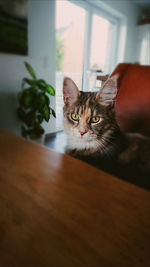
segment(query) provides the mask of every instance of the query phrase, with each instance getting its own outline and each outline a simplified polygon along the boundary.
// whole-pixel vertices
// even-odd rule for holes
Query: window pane
[[[107,67],[109,51],[109,28],[110,24],[109,21],[96,15],[93,15],[92,34],[91,51],[90,64],[90,68],[93,70],[102,70],[103,72],[107,71]]]
[[[89,78],[89,85],[88,87],[90,91],[98,91],[101,86],[100,82],[97,81],[97,76],[101,74],[101,72],[106,73],[108,72],[109,62],[110,40],[112,35],[111,34],[111,23],[107,20],[97,15],[93,14],[92,32],[91,43],[90,65]]]
[[[82,81],[83,57],[84,36],[85,20],[85,11],[84,9],[65,0],[62,1],[56,1],[56,63],[57,67],[56,80],[56,104],[57,118],[56,122],[57,126],[56,125],[57,130],[62,128],[61,122],[62,120],[62,108],[63,104],[62,91],[62,87],[63,79],[66,75],[72,78],[81,89]]]

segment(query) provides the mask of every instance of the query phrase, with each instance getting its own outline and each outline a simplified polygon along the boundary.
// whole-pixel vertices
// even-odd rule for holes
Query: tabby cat
[[[129,171],[133,178],[132,168],[136,172],[136,177],[140,172],[140,176],[146,173],[148,176],[150,173],[150,143],[149,139],[143,138],[136,135],[129,135],[122,133],[116,121],[114,105],[117,93],[117,81],[118,75],[115,75],[107,80],[99,92],[83,92],[79,90],[74,82],[69,78],[65,78],[63,83],[64,109],[64,129],[67,135],[67,147],[66,152],[69,154],[87,161],[99,167],[121,176],[127,168],[129,165]],[[122,165],[122,174],[120,170]]]

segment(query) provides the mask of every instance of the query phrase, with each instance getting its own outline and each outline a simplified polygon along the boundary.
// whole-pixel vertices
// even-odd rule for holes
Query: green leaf
[[[42,79],[40,79],[36,81],[36,84],[37,88],[43,91],[47,91],[46,90],[47,83]]]
[[[39,95],[39,99],[40,105],[41,105],[45,104],[46,100],[45,94],[44,93],[40,93]]]
[[[40,79],[38,81],[37,79],[37,83],[36,81],[37,85],[41,85],[43,87],[47,86],[47,83],[44,81],[46,80]]]
[[[47,93],[51,94],[49,95],[55,96],[55,90],[51,85],[47,85],[46,88]]]
[[[17,97],[20,104],[23,94],[23,91],[20,91],[17,95]]]
[[[24,63],[26,68],[30,74],[33,78],[34,79],[36,80],[36,75],[34,70],[29,63],[25,62]]]
[[[45,96],[47,105],[49,106],[50,102],[50,98],[46,95]]]
[[[31,111],[30,111],[26,114],[25,119],[24,121],[29,128],[31,126],[34,125],[35,117],[35,112]]]
[[[56,118],[56,114],[54,110],[51,108],[52,115]]]
[[[42,113],[43,115],[43,109],[46,104],[46,97],[45,93],[39,93],[37,96],[37,109],[41,115]]]
[[[32,86],[35,86],[35,81],[31,79],[27,78],[23,78],[22,84],[23,88],[25,83],[26,83]]]
[[[24,107],[27,108],[30,106],[32,99],[31,95],[28,93],[26,93],[24,97]]]
[[[40,114],[37,116],[39,123],[42,123],[43,121],[43,116],[44,115]]]
[[[44,119],[48,122],[50,118],[50,109],[46,104],[43,109],[43,111]]]

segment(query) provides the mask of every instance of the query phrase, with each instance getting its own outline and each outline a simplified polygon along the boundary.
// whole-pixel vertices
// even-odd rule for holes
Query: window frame
[[[111,46],[111,48],[109,52],[109,55],[114,55],[110,57],[110,62],[107,71],[108,75],[112,72],[116,65],[117,64],[118,54],[116,51],[118,51],[119,30],[120,26],[120,18],[114,15],[112,15],[112,11],[111,9],[111,13],[106,10],[105,11],[105,7],[101,8],[95,1],[87,0],[82,0],[78,1],[74,0],[66,0],[85,9],[86,13],[85,30],[84,46],[83,65],[83,73],[82,86],[82,90],[88,88],[89,81],[88,80],[86,73],[89,71],[90,67],[91,46],[92,37],[92,33],[93,15],[97,15],[103,18],[108,20],[113,26],[113,35],[114,37],[112,38],[113,42]]]

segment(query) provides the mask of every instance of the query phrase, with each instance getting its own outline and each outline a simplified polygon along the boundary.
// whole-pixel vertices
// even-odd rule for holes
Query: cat
[[[120,129],[117,123],[115,113],[115,101],[118,91],[117,87],[118,73],[115,76],[109,77],[102,87],[98,92],[86,92],[80,91],[72,79],[65,77],[63,84],[63,88],[64,106],[63,110],[64,116],[64,129],[67,135],[67,144],[66,153],[84,160],[97,166],[113,173],[113,174],[120,175],[120,170],[122,166],[122,172],[128,169],[133,178],[133,173],[130,169],[134,169],[137,178],[137,173],[141,175],[145,174],[150,175],[150,139],[136,135],[123,133]]]

